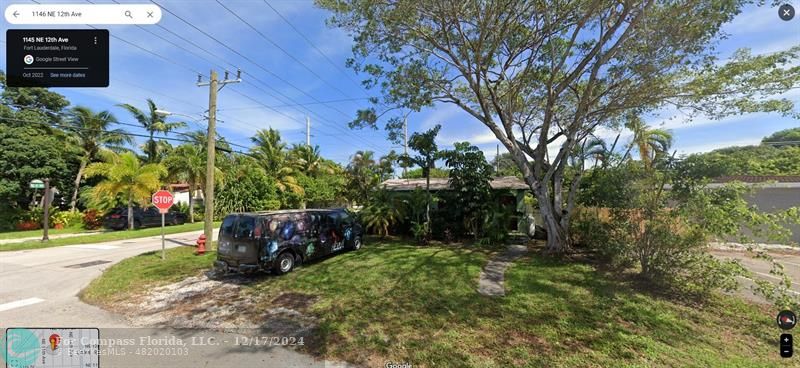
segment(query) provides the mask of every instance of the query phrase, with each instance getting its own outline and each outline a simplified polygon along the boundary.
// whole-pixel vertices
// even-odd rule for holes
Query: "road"
[[[315,367],[342,366],[338,363],[321,361],[282,346],[260,347],[233,346],[223,334],[209,331],[175,330],[164,328],[132,328],[126,319],[111,312],[81,302],[77,295],[89,282],[100,275],[104,269],[126,258],[162,248],[160,236],[98,243],[6,252],[0,252],[0,324],[4,333],[6,327],[100,327],[100,339],[154,336],[168,337],[174,336],[186,341],[207,341],[208,333],[215,334],[216,345],[191,346],[188,355],[174,356],[131,356],[130,352],[122,357],[117,350],[114,355],[101,357],[101,366],[130,367],[153,366],[190,367],[225,367],[229,366],[248,367]],[[167,235],[167,248],[194,244],[201,231]]]
[[[781,280],[777,276],[770,274],[771,264],[765,260],[752,258],[754,256],[744,250],[730,249],[712,249],[711,254],[724,259],[737,259],[746,268],[752,272],[752,277],[772,282],[777,282]],[[784,271],[792,280],[791,291],[800,295],[800,252],[795,251],[772,250],[767,252],[779,263],[783,265]],[[740,283],[741,287],[740,294],[748,299],[760,302],[767,302],[764,298],[751,292],[751,286],[755,285],[751,279],[740,277]]]

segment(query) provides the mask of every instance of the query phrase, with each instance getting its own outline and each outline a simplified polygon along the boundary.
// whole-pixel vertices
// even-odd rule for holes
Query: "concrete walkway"
[[[98,235],[107,232],[105,231],[92,231],[90,232],[83,232],[75,233],[61,234],[49,235],[48,238],[52,240],[53,239],[66,238],[80,236]],[[42,235],[32,237],[19,238],[9,239],[0,239],[0,244],[18,243],[22,242],[40,240],[42,239]]]
[[[504,277],[504,273],[513,261],[526,253],[528,248],[524,245],[510,245],[508,249],[488,262],[480,274],[479,278],[478,293],[489,296],[505,296]]]

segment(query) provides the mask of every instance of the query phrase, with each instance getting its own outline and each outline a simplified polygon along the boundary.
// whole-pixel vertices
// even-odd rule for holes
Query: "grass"
[[[134,230],[125,230],[105,232],[97,234],[54,239],[44,242],[37,240],[13,243],[0,244],[0,251],[8,251],[30,249],[45,248],[59,246],[81,244],[95,243],[153,236],[157,236],[161,234],[161,227],[153,227]],[[165,234],[171,234],[199,230],[203,229],[203,222],[197,222],[165,227]],[[215,222],[214,227],[219,226],[219,222]]]
[[[270,308],[270,302],[283,293],[301,293],[317,296],[317,301],[305,312],[315,316],[319,323],[313,343],[305,345],[310,353],[372,366],[382,366],[387,361],[412,363],[415,367],[447,366],[488,367],[505,366],[538,367],[640,367],[691,366],[763,367],[784,365],[776,350],[779,331],[774,327],[773,312],[728,296],[715,296],[703,306],[691,306],[641,292],[626,283],[604,277],[587,264],[557,261],[534,256],[517,261],[506,273],[507,296],[500,298],[485,297],[476,293],[478,274],[492,252],[472,249],[443,247],[418,247],[398,242],[369,243],[359,252],[350,252],[309,264],[281,277],[265,276],[244,287],[242,292],[254,297],[257,308]],[[176,248],[170,251],[168,264],[161,263],[156,254],[135,257],[112,267],[90,285],[83,296],[88,300],[105,302],[126,299],[149,285],[175,281],[210,266],[212,256],[196,257],[190,255],[191,249]]]
[[[166,250],[166,260],[161,261],[161,250],[144,253],[134,257],[123,260],[108,270],[100,277],[92,281],[89,286],[82,291],[81,299],[94,304],[109,305],[114,302],[125,299],[142,290],[147,286],[156,286],[178,281],[196,274],[201,270],[210,268],[216,257],[216,252],[207,252],[201,256],[193,255],[197,248],[191,247],[178,247]]]
[[[23,238],[37,237],[42,238],[43,230],[39,229],[37,230],[11,231],[0,232],[0,240],[20,239]],[[79,225],[75,226],[61,229],[52,229],[52,228],[48,230],[49,235],[59,235],[63,234],[86,233],[97,232],[97,230],[85,230]]]

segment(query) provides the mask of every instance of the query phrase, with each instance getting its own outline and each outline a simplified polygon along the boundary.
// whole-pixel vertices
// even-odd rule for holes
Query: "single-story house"
[[[180,183],[173,183],[168,185],[168,190],[174,195],[174,204],[183,203],[188,205],[190,193],[188,184]],[[194,194],[195,205],[201,205],[203,202],[202,190],[197,189]]]
[[[497,177],[491,180],[490,185],[494,191],[503,191],[506,193],[501,193],[500,200],[503,205],[511,211],[509,228],[513,231],[521,230],[527,232],[528,224],[528,214],[532,213],[533,209],[526,205],[524,200],[525,194],[530,191],[528,185],[520,178],[512,176],[507,176],[503,177]],[[396,192],[406,192],[415,190],[417,188],[426,189],[426,178],[415,178],[413,179],[390,179],[383,182],[381,186],[389,191]],[[449,182],[449,178],[430,178],[430,190],[433,192],[446,191],[450,190]]]

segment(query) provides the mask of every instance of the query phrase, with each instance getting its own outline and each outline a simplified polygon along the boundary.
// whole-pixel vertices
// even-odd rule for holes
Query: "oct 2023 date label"
[[[7,84],[11,87],[107,87],[109,83],[109,30],[85,30],[65,29],[29,30],[6,30],[6,46]]]

